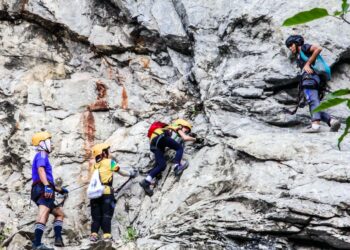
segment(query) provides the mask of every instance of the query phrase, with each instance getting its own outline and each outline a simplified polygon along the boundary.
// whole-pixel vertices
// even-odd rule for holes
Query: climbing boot
[[[52,248],[48,247],[43,244],[41,244],[38,246],[33,245],[32,248],[34,250],[54,250],[54,248]]]
[[[103,240],[109,242],[113,242],[113,239],[111,234],[110,233],[107,233],[103,234]]]
[[[98,241],[99,239],[99,235],[96,233],[92,233],[89,238],[90,242],[94,242],[93,243]]]
[[[179,177],[188,166],[188,162],[187,161],[183,164],[176,164],[174,168],[174,175],[177,177]]]
[[[330,131],[333,132],[338,132],[338,129],[339,131],[341,125],[340,122],[336,119],[332,118],[330,121]]]
[[[54,245],[58,247],[64,247],[64,245],[62,237],[59,237],[55,238],[55,240]]]
[[[153,195],[153,191],[150,187],[151,183],[149,182],[145,179],[143,180],[140,182],[139,181],[140,186],[144,189],[145,193],[149,196],[152,196]]]
[[[153,188],[157,186],[159,180],[157,179],[159,178],[153,178],[150,184],[152,187],[153,185]]]
[[[302,133],[317,133],[321,132],[321,128],[319,124],[313,124],[311,125],[306,128],[302,130]]]

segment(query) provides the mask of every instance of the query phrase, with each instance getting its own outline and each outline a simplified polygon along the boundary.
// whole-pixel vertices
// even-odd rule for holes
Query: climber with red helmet
[[[140,182],[140,185],[144,190],[147,195],[151,196],[153,195],[153,191],[150,186],[154,178],[163,171],[166,169],[165,149],[168,148],[172,149],[176,151],[175,157],[173,161],[175,165],[174,166],[174,172],[175,176],[180,176],[185,169],[188,165],[188,163],[181,163],[182,158],[184,150],[183,143],[187,141],[200,142],[204,141],[200,138],[196,138],[189,135],[192,129],[192,125],[187,121],[183,119],[177,119],[171,125],[164,124],[164,127],[160,127],[156,129],[149,132],[150,142],[150,150],[154,153],[156,162],[154,168],[152,168],[145,179]]]

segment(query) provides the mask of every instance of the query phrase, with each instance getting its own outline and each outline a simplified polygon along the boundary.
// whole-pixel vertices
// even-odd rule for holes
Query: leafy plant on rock
[[[137,232],[135,228],[131,226],[130,226],[128,227],[127,228],[126,233],[124,237],[125,241],[128,242],[135,241],[137,237]]]

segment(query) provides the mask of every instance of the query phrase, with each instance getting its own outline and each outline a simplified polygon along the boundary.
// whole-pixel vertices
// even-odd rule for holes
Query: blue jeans
[[[184,149],[183,148],[180,144],[170,137],[165,135],[161,135],[156,137],[151,141],[151,151],[154,153],[156,162],[154,168],[150,170],[149,175],[153,178],[157,176],[160,173],[165,170],[166,166],[165,152],[165,148],[167,147],[176,151],[176,154],[174,159],[174,163],[180,164],[183,154]]]
[[[303,89],[304,94],[309,106],[310,113],[311,115],[312,121],[322,121],[330,125],[330,122],[331,118],[329,114],[325,112],[321,111],[322,112],[312,113],[312,111],[320,104],[319,93],[317,89]]]

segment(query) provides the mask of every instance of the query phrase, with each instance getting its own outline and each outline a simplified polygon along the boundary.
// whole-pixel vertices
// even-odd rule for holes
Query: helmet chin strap
[[[38,148],[36,148],[40,151],[46,151],[47,153],[51,153],[51,142],[48,138],[47,140],[43,141],[40,142]]]

